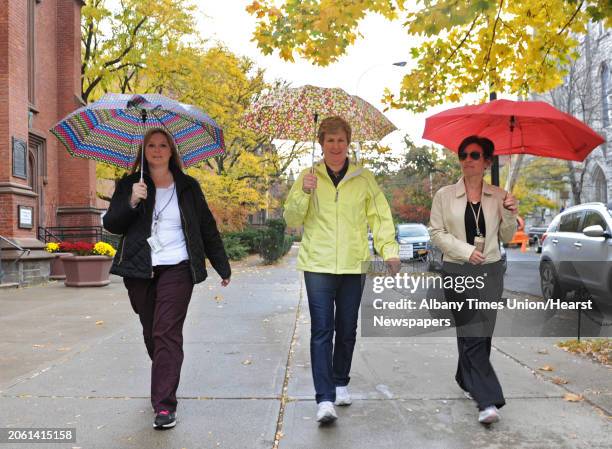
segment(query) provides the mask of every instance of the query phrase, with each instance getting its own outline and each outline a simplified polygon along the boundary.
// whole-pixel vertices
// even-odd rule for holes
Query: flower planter
[[[71,253],[63,253],[54,253],[56,257],[52,260],[50,268],[50,274],[49,278],[56,280],[62,280],[66,278],[64,269],[63,258],[67,257],[71,257],[75,256]]]
[[[76,256],[63,258],[64,269],[66,276],[65,285],[71,287],[85,287],[104,286],[110,283],[109,274],[113,259],[107,256]]]

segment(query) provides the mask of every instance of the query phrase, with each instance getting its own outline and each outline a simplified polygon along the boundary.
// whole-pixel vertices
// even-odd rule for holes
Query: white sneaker
[[[345,386],[337,386],[336,389],[336,398],[335,405],[342,406],[347,406],[352,404],[352,402],[350,394],[347,387]]]
[[[487,424],[498,422],[500,418],[497,407],[495,406],[490,406],[479,412],[478,420],[480,423]]]
[[[316,418],[317,421],[324,424],[333,422],[337,419],[337,415],[333,403],[330,401],[323,401],[318,404],[318,408]]]

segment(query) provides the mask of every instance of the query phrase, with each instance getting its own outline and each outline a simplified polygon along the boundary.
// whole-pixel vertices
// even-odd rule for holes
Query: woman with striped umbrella
[[[206,279],[205,255],[222,279],[221,286],[228,286],[232,271],[213,216],[198,182],[183,172],[183,166],[195,163],[224,151],[222,131],[211,119],[195,108],[181,104],[160,96],[125,96],[111,95],[72,114],[52,130],[74,155],[104,161],[131,169],[130,174],[118,182],[103,222],[108,231],[123,236],[110,272],[123,277],[133,310],[138,314],[142,326],[145,345],[152,362],[151,375],[151,403],[156,415],[153,426],[157,429],[169,429],[176,425],[177,392],[183,358],[183,326],[194,285]]]

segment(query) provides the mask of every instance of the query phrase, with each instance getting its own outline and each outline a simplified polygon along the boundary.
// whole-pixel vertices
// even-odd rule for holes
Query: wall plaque
[[[18,178],[27,179],[27,146],[26,142],[20,139],[13,137],[12,140],[12,164],[13,176]]]
[[[29,206],[25,206],[19,205],[18,208],[18,227],[22,229],[33,229],[33,207]]]

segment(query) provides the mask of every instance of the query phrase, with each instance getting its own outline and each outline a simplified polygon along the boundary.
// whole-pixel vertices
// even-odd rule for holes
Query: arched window
[[[33,191],[36,191],[37,187],[37,169],[36,160],[35,156],[32,151],[29,151],[28,158],[28,168],[27,170],[28,184]]]
[[[603,63],[601,71],[601,83],[602,119],[603,127],[606,127],[610,126],[612,115],[611,105],[612,99],[612,88],[610,78],[610,70],[607,64]]]
[[[603,171],[600,166],[596,166],[593,173],[594,196],[593,200],[606,204],[608,203],[607,186],[607,182]]]

